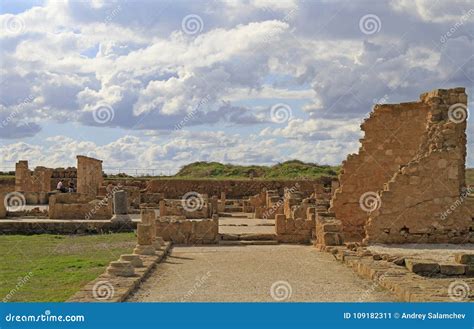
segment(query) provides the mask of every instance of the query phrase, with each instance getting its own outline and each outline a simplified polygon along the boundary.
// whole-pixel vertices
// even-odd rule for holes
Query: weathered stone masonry
[[[331,201],[331,210],[342,223],[346,240],[359,241],[365,238],[365,242],[373,243],[442,242],[468,242],[471,222],[470,210],[467,202],[460,205],[444,220],[441,215],[460,197],[465,184],[464,178],[466,150],[465,121],[456,123],[449,120],[448,113],[450,106],[456,104],[467,105],[467,96],[462,87],[448,90],[437,90],[421,95],[419,102],[384,105],[376,105],[370,117],[360,126],[365,133],[358,155],[349,155],[343,165],[339,179],[341,184]],[[368,211],[366,207],[362,206],[366,192],[372,195],[375,208]]]

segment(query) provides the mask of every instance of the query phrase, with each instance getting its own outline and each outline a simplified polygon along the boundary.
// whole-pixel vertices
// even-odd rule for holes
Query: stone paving
[[[264,302],[279,301],[300,302],[307,301],[326,302],[395,301],[395,297],[388,292],[374,286],[371,281],[359,278],[351,269],[336,261],[331,254],[318,252],[313,246],[283,245],[274,246],[237,246],[233,247],[213,246],[189,247],[173,247],[171,253],[128,300],[149,302],[154,301],[170,302],[183,301],[224,302]]]

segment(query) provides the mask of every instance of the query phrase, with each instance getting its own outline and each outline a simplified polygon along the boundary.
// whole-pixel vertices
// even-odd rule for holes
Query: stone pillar
[[[316,216],[316,207],[308,207],[306,210],[306,219],[309,220],[315,220]]]
[[[97,159],[92,158],[80,155],[77,155],[77,192],[87,194],[94,196],[94,197],[98,195],[99,187],[103,184],[102,167],[102,161]]]
[[[159,213],[160,217],[166,216],[167,215],[166,208],[166,204],[165,200],[160,200],[159,203]]]
[[[134,250],[134,254],[145,255],[155,255],[156,253],[155,247],[153,245],[153,237],[152,226],[148,224],[139,223],[137,226],[137,234],[138,244]]]
[[[144,224],[149,225],[151,226],[152,234],[152,243],[156,250],[160,249],[162,245],[162,239],[157,239],[156,232],[156,214],[154,209],[142,209],[141,212],[141,222]]]
[[[221,192],[220,201],[218,204],[218,212],[225,212],[226,195],[226,193],[225,192]]]
[[[131,218],[128,214],[128,209],[127,192],[123,190],[118,190],[120,191],[115,191],[113,194],[113,202],[114,214],[112,218],[112,221],[121,222],[131,222]]]
[[[6,218],[6,213],[5,200],[6,194],[4,193],[0,193],[0,219],[2,218]]]
[[[283,214],[277,214],[275,217],[275,224],[276,234],[279,235],[284,234],[286,233],[285,224],[286,220],[286,216]]]
[[[218,212],[218,197],[216,196],[212,196],[211,201],[211,214],[217,214]]]

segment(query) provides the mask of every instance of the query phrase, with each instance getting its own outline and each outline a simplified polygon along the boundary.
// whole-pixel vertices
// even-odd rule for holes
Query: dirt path
[[[170,255],[151,275],[128,301],[232,301],[245,302],[260,301],[264,302],[283,301],[395,301],[391,294],[378,288],[371,282],[360,278],[349,268],[333,259],[331,254],[317,252],[312,246],[279,245],[275,246],[249,246],[221,247],[217,246],[195,247],[174,247]]]

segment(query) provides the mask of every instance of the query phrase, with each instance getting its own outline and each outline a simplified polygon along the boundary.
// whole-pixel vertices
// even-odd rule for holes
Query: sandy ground
[[[390,293],[375,287],[372,282],[360,278],[349,268],[333,259],[333,255],[317,252],[313,246],[279,245],[275,246],[236,246],[232,247],[216,246],[190,247],[174,247],[171,253],[128,300],[145,302],[158,301],[253,302],[290,301],[288,302],[317,301],[325,302],[334,301],[346,302],[357,301],[395,301]]]
[[[385,254],[405,256],[409,256],[413,258],[425,259],[448,262],[454,262],[454,254],[461,252],[474,252],[474,244],[406,244],[404,245],[379,245],[369,246],[368,249],[374,252]]]

